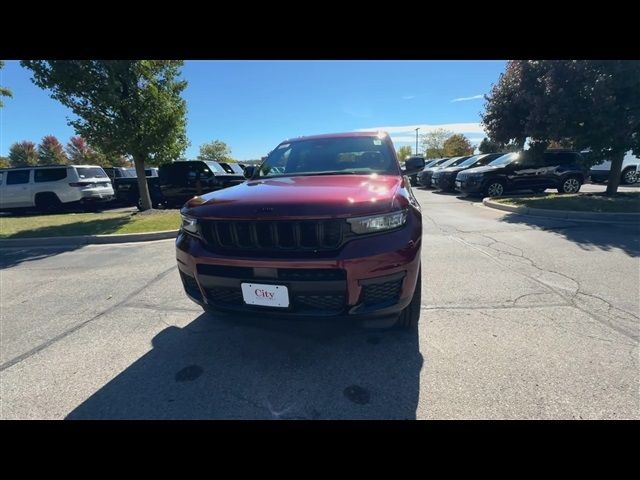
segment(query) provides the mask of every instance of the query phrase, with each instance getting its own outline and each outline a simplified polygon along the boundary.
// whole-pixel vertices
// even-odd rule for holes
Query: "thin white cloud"
[[[477,137],[479,135],[486,135],[484,130],[479,122],[471,122],[467,123],[433,124],[419,124],[399,126],[381,126],[358,129],[355,131],[384,131],[390,134],[394,138],[397,136],[412,135],[415,140],[415,129],[419,128],[418,134],[421,135],[431,132],[438,129],[443,129],[448,130],[454,133],[473,134]]]
[[[401,99],[406,100],[410,100],[416,98],[416,95],[406,95],[401,97],[403,98]]]
[[[468,97],[461,97],[451,100],[452,104],[454,102],[471,101],[470,100],[482,99],[484,96],[481,94],[477,95],[476,95]]]
[[[390,135],[391,138],[394,143],[414,143],[415,145],[415,133],[413,136],[407,135]]]

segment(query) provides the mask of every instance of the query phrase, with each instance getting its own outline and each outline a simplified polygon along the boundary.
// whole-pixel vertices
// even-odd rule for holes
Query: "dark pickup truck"
[[[195,160],[197,161],[177,161],[160,167],[157,176],[147,174],[147,180],[153,207],[179,208],[193,197],[245,182],[244,174],[238,173],[229,173],[216,162]],[[124,205],[136,205],[141,209],[138,181],[134,170],[120,167],[104,168],[112,180],[117,203]],[[146,169],[148,174],[150,169]]]

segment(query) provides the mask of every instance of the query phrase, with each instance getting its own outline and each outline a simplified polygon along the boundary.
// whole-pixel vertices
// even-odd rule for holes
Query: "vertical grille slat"
[[[230,225],[230,230],[232,242],[234,246],[239,247],[240,247],[237,230],[237,223],[235,222],[231,222]]]
[[[257,227],[255,223],[251,222],[250,225],[250,230],[251,244],[256,247],[258,248],[260,247],[260,243],[258,239],[258,236]]]
[[[225,250],[245,250],[282,251],[299,249],[304,250],[330,250],[339,248],[343,244],[344,236],[343,220],[258,221],[228,220],[203,220],[202,229],[204,240],[213,247]]]
[[[324,223],[322,222],[317,222],[316,225],[316,231],[317,245],[321,248],[324,244]]]
[[[295,247],[300,247],[301,245],[301,226],[299,222],[295,222],[292,224],[293,228],[293,236],[294,242],[293,242]]]

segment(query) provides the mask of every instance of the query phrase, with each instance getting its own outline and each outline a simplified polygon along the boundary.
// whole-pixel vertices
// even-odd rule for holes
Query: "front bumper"
[[[199,305],[225,311],[261,315],[276,315],[280,317],[338,316],[363,317],[396,315],[410,303],[415,287],[420,264],[421,234],[422,227],[419,215],[410,215],[406,226],[394,232],[355,239],[345,244],[335,257],[318,259],[284,258],[254,258],[222,256],[210,251],[201,239],[181,232],[176,241],[176,255],[182,283],[188,297]],[[288,288],[290,304],[288,308],[268,307],[244,304],[240,285],[245,282],[284,285]]]
[[[455,175],[439,175],[433,179],[432,183],[436,189],[438,188],[444,191],[450,191],[454,189]]]
[[[482,180],[472,178],[460,179],[456,179],[453,184],[453,188],[457,191],[468,194],[481,193],[483,188]]]
[[[421,186],[430,188],[433,174],[433,172],[422,172],[418,177],[418,182]]]

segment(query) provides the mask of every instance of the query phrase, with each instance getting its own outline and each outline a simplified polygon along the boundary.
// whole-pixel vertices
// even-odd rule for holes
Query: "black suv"
[[[556,188],[561,193],[577,193],[586,177],[580,153],[571,151],[559,150],[549,150],[539,155],[529,150],[506,154],[498,158],[486,166],[473,168],[460,172],[457,176],[455,182],[456,189],[466,194],[481,194],[487,196],[499,196],[508,191],[521,190],[531,190],[538,194],[549,188]]]
[[[420,182],[424,187],[431,188],[435,187],[435,184],[433,182],[433,176],[436,172],[441,170],[445,168],[456,166],[462,163],[467,160],[471,156],[459,156],[450,158],[442,163],[437,163],[431,167],[424,169],[420,174]]]
[[[409,176],[410,184],[413,186],[417,186],[418,182],[417,177],[418,173],[415,173]],[[414,155],[409,157],[405,160],[409,161],[411,159],[419,159],[418,161],[420,161],[424,162],[425,160],[423,156],[418,155]]]
[[[493,153],[491,154],[482,154],[473,156],[455,166],[447,167],[433,172],[431,185],[444,191],[454,191],[456,177],[459,172],[472,168],[486,165],[505,154],[501,153]]]
[[[450,158],[437,158],[439,159],[429,160],[426,164],[423,170],[417,174],[417,184],[420,186],[426,187],[430,186],[431,182],[431,177],[434,168],[439,166],[448,161]]]

